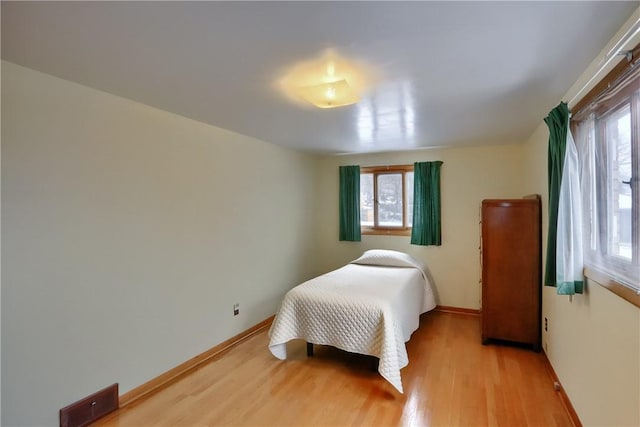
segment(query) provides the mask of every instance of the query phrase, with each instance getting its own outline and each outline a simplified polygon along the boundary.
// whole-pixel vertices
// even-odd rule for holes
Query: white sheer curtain
[[[607,122],[615,119],[617,127],[631,129],[630,117],[631,112],[619,107],[618,116],[606,115],[602,118],[593,113],[580,120],[576,127],[576,144],[578,149],[581,172],[581,183],[584,231],[584,266],[605,274],[617,282],[636,290],[640,281],[640,269],[633,253],[635,250],[632,246],[631,189],[631,170],[625,166],[627,152],[631,145],[627,138],[626,131],[618,135],[611,132],[605,133]]]
[[[640,307],[640,68],[637,61],[640,45],[634,48],[633,61],[621,62],[599,85],[574,107],[571,125],[578,153],[583,212],[583,233],[585,274],[591,279],[605,286],[623,298]]]
[[[561,295],[572,295],[576,293],[582,293],[584,281],[583,274],[583,225],[582,200],[580,182],[580,166],[576,146],[570,129],[567,129],[566,145],[561,183],[559,196],[556,249],[556,279],[557,293]]]

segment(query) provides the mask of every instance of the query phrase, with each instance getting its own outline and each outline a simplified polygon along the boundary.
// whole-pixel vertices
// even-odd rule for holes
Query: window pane
[[[369,174],[361,174],[360,179],[360,206],[361,226],[374,226],[374,201],[373,178],[373,174],[367,173]]]
[[[402,196],[402,173],[395,174],[381,174],[377,176],[378,221],[378,225],[386,227],[402,227],[403,223]]]
[[[628,183],[631,179],[631,119],[629,105],[609,116],[606,120],[605,134],[608,151],[609,164],[608,185],[610,199],[608,204],[609,212],[609,248],[610,254],[619,256],[631,261],[632,255],[632,202],[631,187]]]
[[[598,250],[598,239],[601,219],[598,213],[599,172],[600,168],[596,160],[596,137],[594,120],[589,120],[585,123],[581,124],[578,128],[577,139],[581,160],[582,175],[581,180],[581,187],[583,199],[585,233],[584,237],[585,249],[593,253]]]
[[[407,206],[407,227],[412,227],[413,211],[414,189],[414,172],[407,172],[405,175],[405,190]]]

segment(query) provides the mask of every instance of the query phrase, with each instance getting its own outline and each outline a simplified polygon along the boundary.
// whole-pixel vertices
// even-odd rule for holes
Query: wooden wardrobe
[[[534,350],[539,351],[541,343],[541,210],[540,197],[536,195],[520,199],[482,200],[481,216],[482,292],[482,343],[486,344],[492,340],[508,341],[531,346]]]

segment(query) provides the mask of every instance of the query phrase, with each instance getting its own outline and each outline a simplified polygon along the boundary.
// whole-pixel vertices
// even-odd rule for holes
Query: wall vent
[[[61,409],[60,410],[60,427],[81,427],[86,426],[105,415],[118,409],[119,405],[118,388],[118,384],[116,383]]]

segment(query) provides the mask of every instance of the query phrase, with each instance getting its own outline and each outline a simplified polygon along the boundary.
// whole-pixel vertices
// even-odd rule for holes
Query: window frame
[[[364,174],[373,174],[373,199],[374,226],[363,225],[361,220],[361,234],[366,235],[384,235],[407,236],[411,236],[412,227],[407,225],[407,206],[406,181],[407,173],[414,171],[414,165],[392,165],[388,166],[376,166],[360,167],[361,181]],[[402,176],[402,195],[403,225],[400,227],[376,225],[378,221],[377,178],[379,175],[392,174],[398,174],[399,172]]]
[[[608,156],[609,149],[606,145],[604,123],[608,117],[628,104],[630,108],[631,130],[632,184],[631,190],[632,194],[632,257],[630,261],[608,252],[605,256],[616,269],[623,270],[630,267],[640,265],[640,150],[638,146],[640,137],[640,86],[636,83],[630,84],[612,95],[599,102],[599,97],[625,79],[635,66],[637,61],[630,62],[623,60],[582,99],[572,109],[575,113],[571,120],[571,128],[575,135],[577,123],[586,112],[596,113],[597,118],[594,124],[595,150],[603,157],[608,172],[610,166]],[[640,290],[623,283],[617,280],[609,274],[595,267],[584,267],[584,276],[636,306],[640,308]],[[606,231],[598,227],[595,238],[595,245],[605,245],[609,251]],[[637,59],[640,55],[640,45],[633,48],[632,57]],[[585,251],[592,251],[590,241],[585,239]],[[599,221],[608,221],[607,217],[601,219],[599,214]]]
[[[602,247],[602,253],[610,265],[620,270],[627,270],[640,264],[640,247],[638,237],[639,230],[637,219],[640,212],[639,208],[640,200],[637,194],[638,190],[637,185],[632,185],[631,230],[632,258],[628,259],[612,252],[609,239],[612,235],[612,221],[614,214],[611,206],[614,202],[604,198],[614,196],[613,191],[609,188],[598,194],[598,204],[606,208],[606,213],[599,212],[599,225],[597,229],[596,246]],[[638,161],[637,144],[637,132],[632,131],[637,128],[636,118],[640,106],[637,94],[632,94],[617,98],[618,102],[609,106],[608,110],[596,118],[594,122],[595,142],[602,164],[595,167],[606,175],[605,180],[608,185],[612,179],[611,174],[612,165],[610,139],[606,129],[608,120],[621,110],[628,106],[631,122],[631,147],[632,173],[631,182],[636,182],[639,172],[637,166]],[[587,251],[592,253],[597,251],[588,246]]]
[[[638,139],[637,130],[637,124],[636,119],[640,106],[637,93],[633,93],[628,96],[618,98],[619,102],[612,107],[595,121],[596,143],[601,152],[607,175],[611,174],[611,166],[613,162],[609,145],[609,137],[606,130],[606,121],[628,105],[629,109],[631,133],[631,155],[632,171],[630,181],[632,183],[637,182],[640,171],[638,169],[638,154],[637,149]],[[604,229],[596,244],[606,245],[605,254],[610,263],[621,269],[625,269],[632,265],[640,265],[640,247],[638,237],[639,230],[637,218],[640,213],[639,206],[640,202],[637,185],[633,184],[631,188],[632,203],[631,210],[631,232],[632,256],[631,260],[610,252],[609,241],[603,242],[603,238],[610,236],[611,220],[609,211],[606,216],[607,222],[603,227]],[[606,190],[605,194],[612,196],[613,191]],[[607,210],[612,208],[608,205],[613,201],[606,201]],[[609,184],[612,179],[608,176],[606,180]]]

